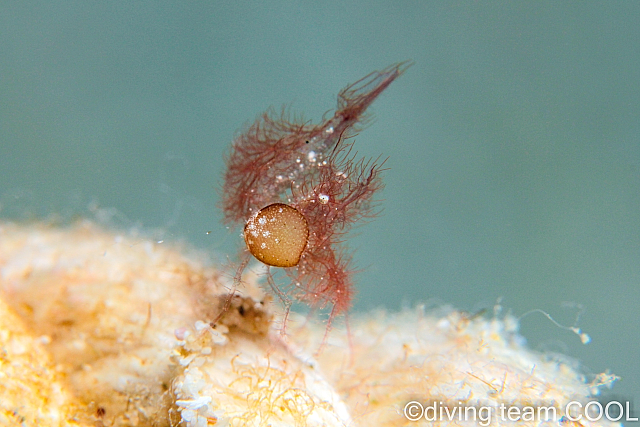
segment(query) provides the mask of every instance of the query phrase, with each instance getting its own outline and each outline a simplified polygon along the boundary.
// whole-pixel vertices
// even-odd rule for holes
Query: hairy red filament
[[[284,269],[292,281],[293,296],[317,308],[332,305],[330,319],[348,310],[354,294],[350,265],[351,258],[340,245],[351,226],[365,218],[375,215],[374,194],[383,187],[380,175],[384,161],[358,159],[351,149],[353,143],[351,139],[366,120],[365,112],[369,106],[410,64],[405,62],[393,65],[381,71],[374,72],[342,90],[338,96],[338,107],[333,116],[318,125],[290,122],[284,112],[278,116],[271,110],[263,114],[235,140],[226,162],[227,168],[224,178],[222,206],[226,223],[244,223],[263,208],[274,203],[286,203],[303,215],[309,226],[308,242],[296,266]],[[270,283],[288,308],[290,301],[275,285],[270,277]]]

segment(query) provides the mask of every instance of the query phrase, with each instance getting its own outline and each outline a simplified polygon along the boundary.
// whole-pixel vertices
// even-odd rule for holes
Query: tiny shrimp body
[[[308,303],[315,308],[332,307],[329,322],[337,315],[348,311],[354,292],[351,278],[350,257],[340,245],[348,229],[363,218],[375,216],[373,195],[382,188],[381,173],[384,161],[359,159],[351,152],[352,138],[366,119],[365,110],[410,64],[405,62],[393,65],[381,71],[373,72],[339,92],[337,108],[333,116],[317,125],[289,121],[284,113],[277,115],[271,110],[263,114],[233,142],[231,151],[226,160],[222,205],[226,223],[245,224],[244,235],[247,248],[252,255],[269,266],[283,267],[291,282],[288,294],[275,284],[271,273],[267,274],[269,284],[288,309],[291,303],[288,295]],[[241,263],[240,270],[247,264],[246,260]]]
[[[316,126],[305,123],[289,122],[284,112],[279,115],[272,109],[264,113],[235,140],[226,162],[227,169],[224,178],[223,209],[226,222],[231,223],[245,222],[251,214],[265,206],[276,201],[293,186],[297,188],[317,174],[320,169],[327,165],[327,159],[338,144],[359,130],[357,126],[364,119],[363,115],[369,106],[410,64],[400,63],[370,74],[339,92],[337,109],[334,116]]]

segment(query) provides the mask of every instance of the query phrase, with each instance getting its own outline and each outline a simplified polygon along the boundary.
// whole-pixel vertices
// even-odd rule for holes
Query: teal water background
[[[473,312],[492,308],[498,299],[517,316],[542,308],[562,325],[572,326],[583,308],[577,325],[592,336],[588,346],[538,313],[523,317],[520,328],[533,349],[566,354],[581,360],[588,375],[609,369],[622,377],[608,397],[640,403],[640,27],[640,2],[420,2],[416,1],[126,2],[4,2],[0,8],[0,217],[16,219],[87,214],[91,205],[115,209],[120,224],[159,228],[164,242],[184,239],[221,257],[234,254],[240,242],[238,231],[224,228],[217,205],[224,155],[237,131],[270,106],[288,105],[314,122],[335,105],[337,91],[372,71],[406,59],[415,64],[372,105],[375,120],[355,141],[362,156],[389,155],[381,217],[359,229],[350,241],[359,267],[356,312],[382,306],[392,310],[421,301],[443,303]]]

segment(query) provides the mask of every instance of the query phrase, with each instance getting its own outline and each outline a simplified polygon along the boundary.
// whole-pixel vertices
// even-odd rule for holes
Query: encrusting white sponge
[[[49,225],[0,223],[0,425],[85,426],[369,426],[431,425],[431,410],[468,410],[464,419],[438,415],[438,425],[507,425],[516,422],[500,418],[500,404],[508,408],[555,407],[555,416],[530,420],[522,415],[517,426],[558,425],[572,426],[619,425],[605,421],[570,420],[583,414],[575,408],[589,402],[598,389],[616,378],[602,374],[589,383],[570,366],[526,349],[517,332],[517,322],[509,317],[475,318],[450,309],[428,314],[419,308],[396,314],[381,312],[350,316],[351,335],[336,326],[323,344],[326,328],[292,313],[284,338],[273,324],[279,307],[258,287],[259,276],[248,271],[234,299],[226,299],[232,282],[211,265],[202,253],[149,240],[133,232],[119,233],[105,230],[88,221],[60,229]],[[421,407],[423,412],[417,421],[410,421]],[[492,415],[485,422],[483,407]],[[215,325],[210,324],[228,306]],[[577,403],[567,412],[566,404]]]

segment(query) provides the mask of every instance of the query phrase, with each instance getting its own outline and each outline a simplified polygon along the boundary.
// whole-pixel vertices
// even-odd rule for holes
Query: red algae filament
[[[404,62],[370,74],[339,92],[337,109],[333,116],[316,125],[290,121],[284,112],[278,115],[272,110],[263,114],[236,139],[226,160],[222,204],[225,220],[229,224],[246,224],[261,215],[262,209],[274,204],[286,204],[301,215],[308,225],[308,238],[298,259],[288,263],[284,269],[291,281],[290,292],[285,293],[275,284],[271,273],[267,276],[269,284],[284,303],[287,311],[291,303],[287,294],[307,303],[313,308],[332,307],[329,322],[337,315],[346,313],[351,303],[354,292],[350,264],[351,258],[340,245],[350,227],[363,219],[375,215],[374,194],[382,188],[381,173],[384,161],[359,159],[352,151],[352,138],[367,120],[365,113],[370,104],[399,76],[412,64]],[[246,264],[243,260],[237,278]],[[252,254],[257,253],[249,246]],[[267,265],[279,265],[272,262]]]

